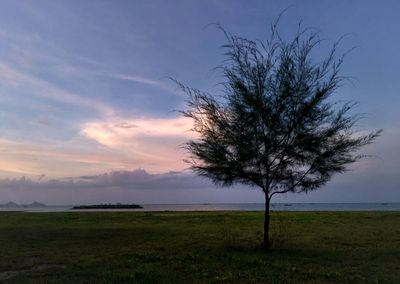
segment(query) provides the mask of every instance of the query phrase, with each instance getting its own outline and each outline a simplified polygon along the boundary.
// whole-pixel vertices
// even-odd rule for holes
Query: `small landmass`
[[[123,204],[117,203],[119,204],[108,204],[90,205],[85,205],[75,206],[70,209],[80,209],[78,210],[85,209],[139,209],[143,208],[142,206],[135,204]]]

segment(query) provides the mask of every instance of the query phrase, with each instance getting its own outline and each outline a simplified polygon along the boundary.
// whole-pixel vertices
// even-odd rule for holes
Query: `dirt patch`
[[[29,273],[34,273],[46,271],[56,269],[63,269],[67,266],[60,264],[38,264],[29,269],[25,269],[8,271],[0,272],[0,282],[6,280],[13,278],[22,274]]]

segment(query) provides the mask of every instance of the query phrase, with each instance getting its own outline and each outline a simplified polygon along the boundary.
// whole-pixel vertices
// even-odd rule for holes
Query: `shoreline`
[[[236,211],[240,212],[253,211],[264,211],[264,203],[220,203],[216,204],[210,203],[204,204],[148,204],[134,205],[134,207],[125,207],[133,205],[126,204],[114,205],[90,205],[92,206],[84,205],[79,207],[69,206],[56,206],[34,207],[6,207],[0,208],[0,212],[10,211],[31,212],[68,212],[91,211],[101,211],[150,212],[162,212],[166,211],[171,212],[202,211]],[[271,206],[271,211],[285,212],[294,211],[302,212],[307,211],[311,212],[314,211],[328,212],[337,211],[364,211],[378,212],[382,211],[387,212],[396,212],[400,211],[400,203],[273,203]]]

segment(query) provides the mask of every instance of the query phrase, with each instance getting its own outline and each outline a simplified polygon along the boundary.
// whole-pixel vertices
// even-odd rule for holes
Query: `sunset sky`
[[[232,33],[252,39],[265,40],[269,35],[269,25],[284,8],[290,7],[280,22],[280,32],[287,38],[294,34],[300,19],[304,26],[317,27],[325,39],[316,58],[323,56],[334,41],[344,35],[340,52],[356,47],[346,58],[341,74],[352,78],[333,96],[338,100],[354,100],[360,103],[356,111],[369,114],[357,127],[361,130],[384,129],[383,134],[376,143],[364,149],[362,153],[374,155],[352,166],[352,170],[335,178],[320,191],[307,195],[277,197],[273,202],[373,202],[400,201],[400,110],[400,54],[399,19],[400,2],[396,1],[225,1],[99,1],[10,1],[0,2],[0,203],[41,201],[50,204],[65,204],[107,202],[168,203],[208,202],[264,202],[260,192],[239,186],[233,189],[215,188],[210,182],[196,177],[184,168],[188,167],[182,160],[186,153],[179,147],[194,135],[190,132],[191,121],[180,116],[178,111],[184,108],[185,96],[168,77],[174,78],[193,87],[213,93],[221,91],[217,84],[223,79],[214,68],[224,59],[221,47],[225,36],[211,23],[219,23]]]

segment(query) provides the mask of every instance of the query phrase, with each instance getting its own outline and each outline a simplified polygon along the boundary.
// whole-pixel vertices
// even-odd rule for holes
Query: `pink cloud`
[[[194,137],[190,130],[192,127],[192,120],[182,117],[176,118],[149,118],[127,119],[116,119],[86,123],[80,132],[86,137],[95,141],[99,144],[123,154],[144,161],[146,168],[157,168],[162,171],[175,170],[181,170],[188,166],[182,162],[185,153],[180,146],[189,139]]]

